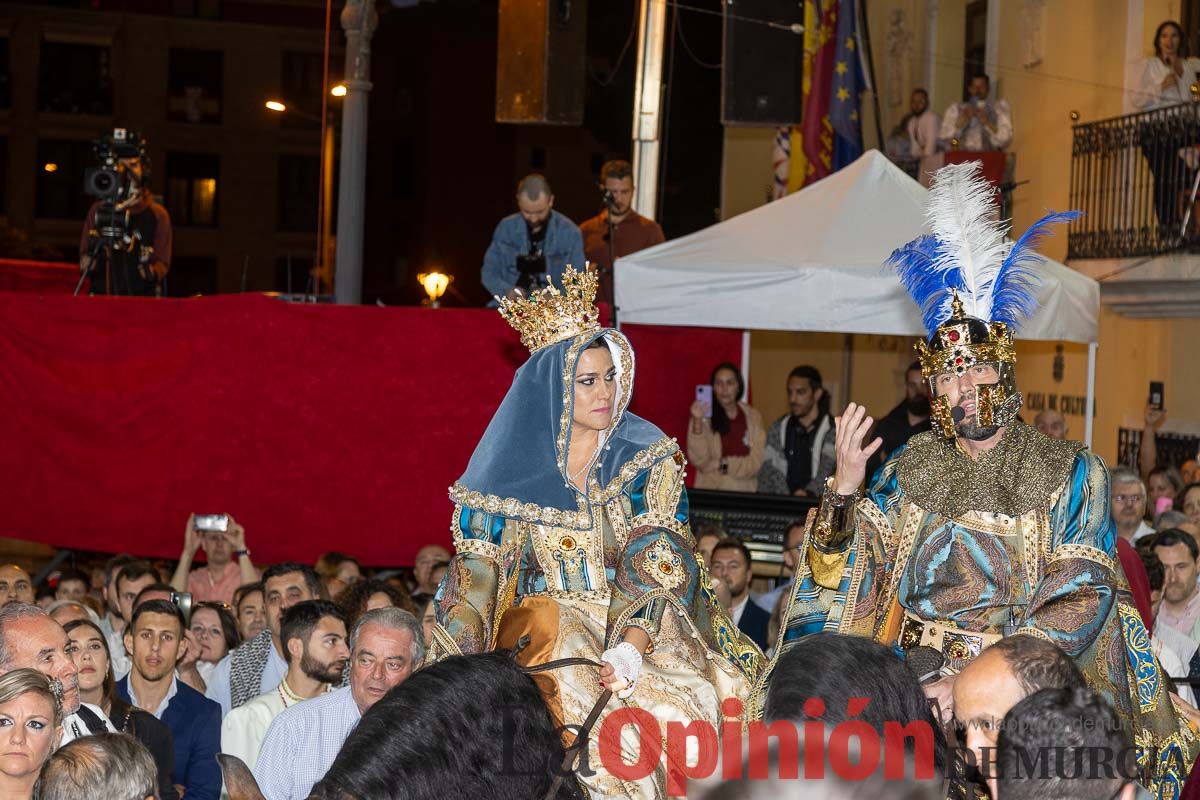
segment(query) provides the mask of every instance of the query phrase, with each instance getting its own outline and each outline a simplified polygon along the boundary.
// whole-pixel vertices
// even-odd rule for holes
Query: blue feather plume
[[[955,269],[939,268],[938,264],[942,249],[936,237],[926,233],[892,252],[888,260],[888,265],[893,268],[922,313],[923,324],[931,334],[945,318],[943,308],[949,300],[949,288],[961,288],[961,277]]]
[[[952,289],[957,291],[966,314],[986,321],[1003,322],[1013,331],[1036,310],[1037,269],[1042,262],[1035,249],[1054,224],[1072,222],[1081,215],[1076,211],[1048,214],[1029,228],[1015,243],[1006,238],[1007,225],[996,219],[996,191],[982,176],[980,162],[967,162],[939,169],[933,176],[926,208],[926,218],[932,233],[917,238],[892,253],[887,263],[896,273],[919,309],[930,337],[952,314]]]
[[[996,275],[991,288],[992,298],[991,321],[1006,323],[1015,333],[1022,321],[1031,316],[1036,309],[1036,269],[1041,263],[1041,258],[1036,249],[1043,239],[1051,233],[1050,226],[1072,222],[1082,215],[1079,211],[1052,212],[1044,216],[1027,229],[1013,244]]]

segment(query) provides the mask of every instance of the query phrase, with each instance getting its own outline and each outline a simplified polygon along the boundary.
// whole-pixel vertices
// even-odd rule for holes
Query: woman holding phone
[[[766,433],[761,414],[742,399],[745,393],[745,380],[735,365],[725,361],[713,370],[708,387],[698,387],[697,399],[692,405],[687,441],[687,455],[695,473],[695,488],[742,492],[756,492],[757,476],[763,461]]]
[[[1182,115],[1154,115],[1141,124],[1141,149],[1154,179],[1154,206],[1161,230],[1159,236],[1164,238],[1176,235],[1182,216],[1179,194],[1190,188],[1191,172],[1179,155],[1182,149],[1195,145],[1195,124]],[[1195,101],[1192,88],[1200,79],[1200,60],[1188,56],[1182,27],[1174,20],[1166,20],[1156,28],[1153,44],[1155,55],[1146,58],[1138,89],[1132,96],[1133,105],[1140,111],[1149,111]]]

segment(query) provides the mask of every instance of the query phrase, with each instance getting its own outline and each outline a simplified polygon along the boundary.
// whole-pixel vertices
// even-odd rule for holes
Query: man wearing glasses
[[[1156,531],[1144,521],[1146,509],[1146,491],[1143,481],[1136,473],[1125,467],[1111,469],[1111,484],[1112,512],[1119,536],[1129,542],[1134,542]]]

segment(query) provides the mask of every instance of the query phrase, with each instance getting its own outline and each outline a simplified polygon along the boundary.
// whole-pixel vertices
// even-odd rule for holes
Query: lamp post
[[[368,94],[372,86],[370,79],[370,41],[379,21],[373,0],[346,0],[340,19],[346,36],[345,75],[346,94],[343,101],[341,167],[339,181],[338,232],[336,254],[335,294],[338,304],[357,304],[361,301],[362,283],[363,223],[365,212],[367,113]]]
[[[327,284],[332,284],[333,272],[332,202],[333,196],[333,169],[335,146],[334,126],[329,119],[322,120],[317,116],[291,107],[282,99],[269,99],[264,104],[265,108],[275,113],[291,113],[303,119],[317,122],[322,125],[321,206],[318,235],[316,273],[318,279],[314,294],[320,294],[320,280],[324,280]],[[331,87],[330,92],[333,97],[340,98],[346,95],[345,85],[340,83]]]

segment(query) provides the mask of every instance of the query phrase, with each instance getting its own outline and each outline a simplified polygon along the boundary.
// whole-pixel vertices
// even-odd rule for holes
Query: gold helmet
[[[893,253],[888,260],[922,312],[929,339],[916,345],[923,376],[934,390],[934,377],[945,374],[963,375],[976,364],[993,364],[999,376],[996,383],[976,385],[979,427],[1003,427],[1015,421],[1022,399],[1015,382],[1014,329],[1036,309],[1037,267],[1042,261],[1033,249],[1052,223],[1073,221],[1079,212],[1051,213],[1037,222],[1014,244],[1005,238],[1009,227],[998,221],[996,189],[980,175],[980,161],[942,167],[933,177],[926,214],[932,234],[919,237]],[[939,432],[948,438],[955,438],[957,422],[946,397],[935,397],[930,407]]]

